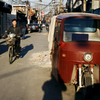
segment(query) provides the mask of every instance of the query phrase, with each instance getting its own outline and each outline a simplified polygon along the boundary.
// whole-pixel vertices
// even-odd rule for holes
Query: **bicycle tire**
[[[14,47],[10,46],[8,52],[9,50],[9,63],[12,64],[13,60],[13,48]]]

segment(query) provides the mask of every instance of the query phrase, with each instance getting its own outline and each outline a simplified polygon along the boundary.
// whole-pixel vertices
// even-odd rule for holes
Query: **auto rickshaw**
[[[51,19],[51,23],[49,29],[50,29],[48,39],[49,45],[49,49],[51,53],[52,69],[52,74],[56,79],[58,82],[71,83],[75,84],[78,88],[85,87],[92,85],[96,83],[100,83],[100,15],[93,14],[87,13],[66,13],[55,16]]]

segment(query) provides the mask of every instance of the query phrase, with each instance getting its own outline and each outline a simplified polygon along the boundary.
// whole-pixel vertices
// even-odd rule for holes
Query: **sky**
[[[44,4],[47,4],[52,1],[50,0],[42,0],[43,5]],[[34,3],[38,3],[40,1],[38,0],[28,0],[33,4]],[[8,3],[10,3],[8,2],[12,0],[10,0],[2,0],[5,1]],[[65,4],[67,0],[63,0],[64,4]],[[21,0],[24,1],[26,0]],[[56,0],[56,1],[57,1],[58,0]],[[59,1],[60,1],[61,0],[59,0]]]
[[[39,0],[29,0],[31,4],[31,7],[35,8],[36,6],[39,10],[40,8],[39,7],[41,6],[37,6],[38,3],[40,3]],[[47,5],[53,0],[42,0],[41,4],[43,4]],[[43,10],[46,12],[48,12],[50,8],[49,6],[45,9]],[[67,0],[63,0],[63,5],[65,6]],[[8,3],[12,0],[2,0]],[[25,1],[27,0],[23,0],[21,1]],[[43,9],[44,7],[45,6],[42,7]],[[57,1],[59,0],[55,0]],[[60,0],[59,1],[60,3]]]

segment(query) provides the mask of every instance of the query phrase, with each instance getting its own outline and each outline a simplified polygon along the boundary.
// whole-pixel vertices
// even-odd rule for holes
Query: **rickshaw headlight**
[[[90,53],[85,53],[83,58],[84,58],[85,61],[90,62],[93,58],[92,54]]]

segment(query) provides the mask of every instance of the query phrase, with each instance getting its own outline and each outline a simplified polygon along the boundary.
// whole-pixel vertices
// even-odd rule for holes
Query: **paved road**
[[[77,99],[81,97],[82,98],[83,95],[78,95],[81,93],[77,93],[76,96],[77,96],[76,99],[75,98],[75,90],[73,85],[69,85],[61,84],[57,83],[55,79],[52,77],[51,76],[51,70],[50,66],[46,68],[46,67],[43,66],[43,62],[42,65],[39,62],[35,63],[34,62],[35,60],[30,60],[33,56],[33,59],[35,54],[42,54],[48,51],[47,33],[45,30],[41,33],[39,33],[35,32],[30,34],[27,34],[25,40],[21,40],[22,51],[21,54],[20,58],[14,61],[13,64],[10,65],[8,62],[8,55],[7,48],[8,48],[4,41],[4,40],[1,39],[0,42],[0,100],[81,100],[83,99]],[[41,57],[40,55],[39,57]]]
[[[33,54],[37,53],[46,52],[48,51],[47,32],[45,30],[44,32],[40,33],[35,32],[30,34],[27,34],[25,40],[21,40],[22,51],[21,54],[20,58],[14,61],[13,64],[10,65],[8,61],[8,57],[7,46],[4,41],[4,40],[1,39],[0,42],[0,100],[72,100],[73,96],[74,95],[65,91],[67,91],[67,87],[63,84],[61,85],[56,82],[54,78],[51,77],[51,72],[50,74],[51,69],[50,67],[48,68],[44,68],[39,66],[39,64],[35,65],[30,60]]]

